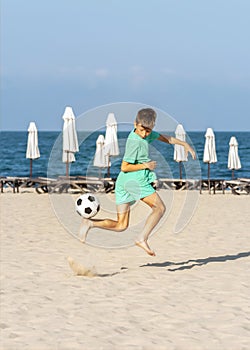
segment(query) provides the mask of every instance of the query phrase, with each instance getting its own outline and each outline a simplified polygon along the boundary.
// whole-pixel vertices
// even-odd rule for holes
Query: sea
[[[210,165],[210,178],[230,180],[234,175],[234,178],[250,178],[250,132],[240,132],[215,132],[215,139],[217,158],[217,162]],[[195,161],[189,158],[187,162],[177,163],[173,160],[174,152],[174,146],[155,141],[150,145],[150,158],[157,161],[157,167],[155,171],[158,178],[179,178],[182,171],[182,178],[195,179],[208,178],[208,164],[203,162],[203,156],[205,141],[205,132],[187,132],[187,140],[195,149],[197,156]],[[2,131],[0,134],[0,147],[1,153],[0,172],[0,176],[26,177],[30,177],[30,160],[26,158],[27,138],[28,134],[26,131]],[[32,161],[32,177],[44,177],[55,178],[66,175],[66,165],[62,161],[62,133],[58,131],[40,131],[38,134],[40,157]],[[69,167],[69,176],[97,176],[106,177],[108,173],[108,168],[98,168],[93,166],[93,162],[96,150],[96,140],[101,132],[78,132],[79,151],[75,155],[75,162],[71,163]],[[111,166],[109,170],[111,178],[116,178],[119,172],[127,137],[130,131],[118,131],[118,141],[120,152],[119,156],[110,157]],[[238,151],[241,163],[241,168],[233,172],[227,167],[228,161],[229,143],[231,136],[235,136],[238,142]]]

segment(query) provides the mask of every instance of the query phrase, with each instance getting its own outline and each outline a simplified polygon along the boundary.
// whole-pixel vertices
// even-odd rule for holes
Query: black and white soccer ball
[[[100,209],[100,204],[96,196],[91,193],[86,193],[77,198],[77,199],[75,203],[76,210],[78,214],[85,218],[90,218],[96,215]]]

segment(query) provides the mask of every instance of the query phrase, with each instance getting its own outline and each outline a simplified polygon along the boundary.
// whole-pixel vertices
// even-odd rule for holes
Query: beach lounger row
[[[164,178],[166,179],[159,179],[159,188],[171,189],[180,190],[180,191],[185,190],[199,190],[200,192],[201,193],[205,191],[209,191],[209,193],[214,193],[214,194],[219,191],[222,191],[222,193],[225,193],[226,186],[225,185],[225,180],[223,179],[172,179],[168,179]]]
[[[80,176],[60,176],[56,179],[43,177],[30,178],[26,177],[1,177],[0,180],[1,192],[4,192],[4,188],[11,187],[14,193],[18,193],[20,188],[34,188],[38,194],[47,193],[76,193],[97,192],[101,192],[105,193],[114,192],[115,186],[115,179],[109,178],[104,178]],[[180,191],[185,190],[198,190],[202,193],[207,191],[210,193],[222,192],[224,194],[226,190],[231,190],[232,193],[237,195],[250,193],[250,179],[246,178],[240,178],[235,180],[213,179],[177,179],[161,178],[156,181],[155,186],[157,189],[178,190]]]
[[[9,187],[13,189],[13,193],[18,193],[20,190],[20,188],[34,188],[38,194],[47,193],[73,193],[96,192],[105,192],[107,193],[113,191],[115,186],[115,181],[110,178],[101,179],[93,177],[88,177],[80,176],[74,177],[68,176],[70,177],[59,176],[57,179],[40,177],[35,178],[15,177],[0,177],[1,192],[4,193],[4,188]]]

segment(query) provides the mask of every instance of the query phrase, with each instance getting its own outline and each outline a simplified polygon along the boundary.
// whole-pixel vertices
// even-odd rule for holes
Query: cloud
[[[168,75],[175,75],[176,73],[173,69],[169,68],[165,68],[167,67],[164,68],[161,70],[163,74]]]
[[[139,87],[145,83],[148,79],[148,74],[143,67],[138,65],[133,65],[135,66],[131,66],[129,70],[130,72],[130,81],[133,87]]]
[[[109,73],[109,71],[105,68],[98,68],[100,69],[96,69],[95,72],[94,71],[96,77],[100,78],[104,78],[108,77]]]

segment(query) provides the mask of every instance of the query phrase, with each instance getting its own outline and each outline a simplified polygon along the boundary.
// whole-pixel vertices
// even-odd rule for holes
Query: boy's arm
[[[154,170],[156,166],[156,162],[154,161],[147,162],[140,164],[135,164],[129,163],[123,160],[121,166],[121,171],[126,172],[131,172],[136,171],[143,170],[147,169]]]
[[[190,153],[193,159],[196,159],[196,155],[194,150],[187,142],[183,141],[180,140],[174,137],[167,135],[160,135],[158,139],[160,141],[170,144],[175,144],[183,146],[185,150],[186,154]]]

